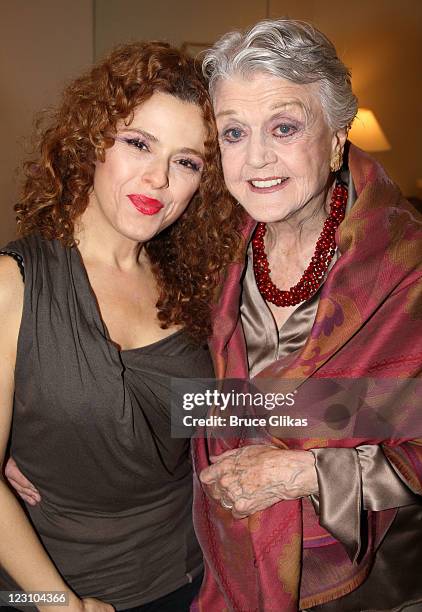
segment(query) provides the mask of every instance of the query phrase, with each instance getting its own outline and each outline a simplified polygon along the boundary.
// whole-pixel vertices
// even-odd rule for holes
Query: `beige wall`
[[[21,163],[28,146],[28,138],[31,132],[34,115],[41,109],[55,102],[64,83],[91,64],[93,56],[93,2],[89,0],[1,0],[0,5],[0,124],[2,145],[0,149],[0,245],[14,237],[14,214],[12,208],[18,193],[18,180],[15,170]]]
[[[97,56],[101,56],[113,46],[121,42],[133,40],[154,39],[166,40],[172,44],[179,45],[186,41],[211,42],[228,30],[245,27],[266,17],[267,0],[95,0],[96,25],[95,30],[95,47]]]
[[[117,43],[127,40],[155,38],[165,39],[177,45],[185,41],[211,42],[224,32],[234,28],[243,28],[267,16],[274,18],[284,16],[311,21],[332,39],[345,62],[352,70],[354,88],[362,105],[372,108],[381,124],[392,147],[391,151],[375,154],[406,195],[422,195],[422,189],[416,190],[416,180],[422,177],[422,156],[419,151],[422,140],[422,0],[352,0],[342,5],[338,0],[207,0],[96,0],[96,54],[101,55]]]

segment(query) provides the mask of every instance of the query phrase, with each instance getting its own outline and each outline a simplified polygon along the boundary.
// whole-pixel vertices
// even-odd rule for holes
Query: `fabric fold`
[[[375,445],[361,445],[356,448],[360,465],[361,471],[363,504],[365,509],[377,511],[420,503],[420,498],[411,492],[404,482],[393,468],[384,454],[381,446]]]
[[[334,537],[342,543],[351,561],[355,563],[361,549],[361,531],[362,490],[360,464],[357,452],[354,448],[323,448],[321,449],[312,449],[315,459],[319,489],[319,523]],[[336,486],[332,488],[335,481]],[[340,479],[339,474],[343,475]]]
[[[355,448],[343,449],[324,448],[311,450],[315,456],[319,490],[319,494],[310,496],[314,508],[320,518],[319,522],[327,531],[343,544],[350,558],[354,562],[359,554],[361,545],[360,539],[362,510],[378,511],[421,503],[419,497],[412,493],[393,468],[379,445],[361,445]],[[336,476],[340,472],[344,477],[340,480]]]

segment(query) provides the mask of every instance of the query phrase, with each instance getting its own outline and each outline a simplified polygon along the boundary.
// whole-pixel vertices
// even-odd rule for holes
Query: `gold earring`
[[[343,155],[341,150],[336,150],[335,154],[330,163],[330,171],[332,172],[336,172],[342,167]]]

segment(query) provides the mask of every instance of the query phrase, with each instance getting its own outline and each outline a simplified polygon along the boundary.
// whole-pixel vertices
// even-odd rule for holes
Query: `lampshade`
[[[386,151],[392,149],[381,127],[374,114],[371,110],[364,108],[359,108],[348,136],[352,142],[365,151],[372,152]]]

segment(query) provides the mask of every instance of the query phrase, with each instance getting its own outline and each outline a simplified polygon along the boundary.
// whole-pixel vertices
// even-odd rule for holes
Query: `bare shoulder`
[[[0,465],[2,465],[9,435],[12,412],[14,385],[14,372],[16,360],[17,344],[22,313],[24,287],[21,275],[16,261],[10,257],[1,255],[0,260]]]
[[[24,285],[19,268],[15,260],[11,257],[0,255],[0,339],[1,349],[6,349],[5,345],[13,349],[16,343],[18,333],[22,314],[23,305]]]
[[[4,255],[0,255],[0,309],[3,305],[7,305],[7,302],[13,299],[19,298],[23,301],[24,286],[22,276],[16,261],[11,257]]]

